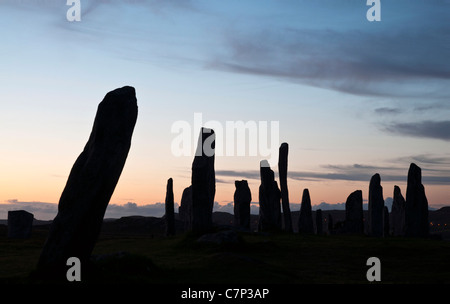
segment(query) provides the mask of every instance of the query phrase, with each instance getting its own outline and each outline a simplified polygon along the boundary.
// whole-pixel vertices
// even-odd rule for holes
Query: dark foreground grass
[[[120,284],[124,283],[199,284],[320,284],[339,283],[367,284],[366,273],[369,268],[366,264],[368,257],[378,257],[381,262],[381,283],[423,283],[427,284],[450,283],[450,242],[431,239],[387,238],[374,238],[363,236],[330,235],[326,236],[287,234],[260,234],[240,233],[241,241],[237,244],[224,244],[198,243],[195,236],[188,234],[171,237],[146,237],[142,236],[100,237],[93,254],[96,259],[92,264],[88,274],[82,273],[82,279],[84,283]],[[12,240],[0,236],[0,283],[20,283],[29,284],[41,282],[30,279],[46,237],[46,233],[38,232],[29,240]]]

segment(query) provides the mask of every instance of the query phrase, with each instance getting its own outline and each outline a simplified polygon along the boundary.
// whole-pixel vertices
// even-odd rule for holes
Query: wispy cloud
[[[384,107],[380,107],[382,108],[377,108],[373,111],[377,114],[382,115],[396,115],[402,113],[402,110],[398,108]]]
[[[448,25],[443,28],[437,28],[431,36],[427,30],[411,32],[405,31],[382,32],[340,31],[325,29],[286,29],[279,31],[264,30],[257,34],[247,35],[240,33],[234,33],[227,38],[228,53],[214,61],[210,66],[232,72],[274,77],[358,95],[393,96],[449,96],[448,85],[450,78],[449,52],[442,52],[450,49],[448,38],[449,30]]]
[[[339,91],[352,94],[368,96],[418,97],[420,96],[449,97],[450,65],[450,26],[447,16],[441,12],[449,9],[449,4],[442,1],[424,1],[410,6],[407,13],[405,8],[410,2],[385,3],[384,10],[396,17],[380,22],[375,27],[368,22],[346,21],[333,23],[334,17],[314,25],[300,22],[282,23],[268,23],[257,28],[243,29],[237,26],[224,32],[224,48],[211,62],[210,67],[232,72],[270,77]],[[355,8],[356,4],[349,4],[344,1],[332,1],[323,6],[329,8],[343,8],[346,4]],[[317,11],[303,2],[300,9]],[[352,10],[341,10],[335,14],[346,14]],[[331,12],[323,11],[324,15]],[[353,17],[351,12],[348,17]]]
[[[436,139],[447,141],[450,141],[450,121],[434,121],[429,120],[425,121],[406,123],[400,123],[402,122],[393,123],[383,128],[385,131],[390,133],[399,135],[416,137]]]
[[[98,10],[105,9],[115,7],[115,8],[132,7],[136,7],[140,9],[146,9],[150,12],[154,14],[163,14],[169,11],[174,9],[179,10],[188,10],[192,11],[196,10],[195,4],[190,0],[172,0],[170,1],[152,0],[88,0],[83,0],[82,13],[84,16],[93,14],[94,13],[102,13]]]
[[[409,162],[416,161],[419,165],[423,167],[423,182],[427,184],[442,185],[450,184],[450,167],[447,165],[438,169],[435,165],[448,159],[443,157],[421,155],[419,156],[392,161],[387,166],[377,166],[360,164],[344,165],[324,165],[316,171],[288,171],[288,177],[294,180],[307,181],[335,180],[344,181],[350,181],[369,182],[372,176],[376,173],[380,173],[382,181],[393,182],[406,182],[407,178],[407,173],[409,166]],[[257,170],[244,171],[222,170],[217,170],[216,176],[240,179],[259,180],[260,176]],[[426,168],[426,164],[430,165],[431,169]]]
[[[434,167],[437,166],[437,168],[442,169],[443,166],[446,167],[450,168],[450,156],[434,155],[420,154],[422,155],[414,155],[409,157],[405,157],[399,158],[400,161],[413,162],[422,163],[420,164],[430,165]]]

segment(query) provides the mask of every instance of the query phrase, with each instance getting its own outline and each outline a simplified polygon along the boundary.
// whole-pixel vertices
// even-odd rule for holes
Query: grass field
[[[431,239],[385,238],[372,238],[364,236],[277,234],[261,234],[239,233],[240,242],[219,245],[208,243],[198,243],[195,236],[188,234],[169,237],[123,236],[100,236],[96,246],[93,255],[100,258],[93,262],[93,271],[87,276],[82,275],[82,281],[89,283],[139,283],[224,284],[238,283],[249,284],[323,284],[336,283],[367,284],[366,273],[369,268],[366,264],[368,257],[378,257],[381,262],[381,283],[450,283],[450,242]],[[0,234],[0,283],[34,283],[28,278],[34,269],[46,237],[46,231],[34,231],[32,238],[24,240],[8,239],[5,233]]]

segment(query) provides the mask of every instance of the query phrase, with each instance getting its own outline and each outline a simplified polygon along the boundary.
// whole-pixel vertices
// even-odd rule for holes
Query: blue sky
[[[407,168],[413,161],[423,168],[424,181],[431,205],[450,204],[450,84],[450,1],[381,1],[381,22],[367,22],[367,1],[303,1],[299,0],[259,1],[157,1],[81,0],[81,22],[67,22],[66,13],[69,8],[64,1],[25,1],[0,0],[0,84],[0,156],[0,202],[16,201],[57,203],[71,167],[87,140],[98,104],[107,92],[125,85],[133,85],[137,92],[139,115],[128,160],[111,202],[119,205],[128,203],[147,204],[164,201],[165,183],[170,176],[174,178],[175,197],[181,197],[182,190],[189,185],[191,157],[174,157],[169,149],[172,141],[171,125],[178,120],[192,122],[195,112],[202,112],[204,121],[280,121],[280,141],[290,143],[290,192],[292,202],[300,202],[303,188],[310,188],[313,204],[343,202],[353,190],[362,189],[366,198],[370,175],[380,173],[386,197],[392,196],[393,184],[399,184],[405,196]],[[216,199],[223,204],[231,201],[235,178],[249,178],[254,200],[257,196],[259,157],[224,157],[216,159],[218,186]]]

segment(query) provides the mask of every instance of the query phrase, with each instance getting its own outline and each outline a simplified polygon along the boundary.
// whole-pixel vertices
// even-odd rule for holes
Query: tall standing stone
[[[350,194],[346,200],[345,209],[345,215],[346,215],[344,224],[345,226],[345,232],[353,234],[364,234],[363,209],[363,205],[362,190],[357,190]]]
[[[183,221],[185,230],[191,230],[192,228],[192,186],[189,186],[183,190],[182,196],[179,209],[179,216],[181,221]]]
[[[16,210],[14,211],[8,211],[8,220],[7,231],[8,238],[21,238],[23,239],[30,238],[32,233],[32,228],[34,217],[34,215],[24,210]]]
[[[426,237],[429,233],[428,210],[428,202],[425,194],[425,190],[421,180],[422,176],[420,167],[411,162],[408,173],[405,212],[405,235],[411,237]]]
[[[317,235],[322,235],[323,233],[323,222],[322,217],[323,219],[322,211],[321,209],[317,209],[316,212],[316,231]]]
[[[369,189],[368,216],[368,227],[370,236],[381,237],[383,236],[383,215],[384,205],[383,192],[381,184],[381,179],[379,173],[373,175],[370,181]]]
[[[191,179],[192,191],[192,231],[200,233],[210,230],[212,227],[212,215],[215,193],[215,171],[214,167],[215,151],[215,132],[211,129],[205,128],[201,128],[195,157],[192,166],[192,175]]]
[[[392,235],[395,236],[404,236],[405,232],[405,208],[406,203],[404,198],[399,187],[396,185],[394,186],[393,201],[391,213],[391,217]]]
[[[102,224],[105,211],[124,167],[131,144],[132,135],[137,118],[138,110],[134,87],[127,86],[107,93],[103,100],[98,107],[91,134],[84,149],[75,162],[72,168],[65,187],[59,201],[58,212],[53,221],[48,237],[41,254],[38,264],[38,269],[58,276],[62,274],[65,280],[66,262],[69,257],[76,257],[80,259],[82,266],[86,265],[97,240]]]
[[[388,237],[389,235],[390,226],[389,215],[388,207],[386,206],[384,206],[383,211],[383,235],[384,237]]]
[[[314,233],[314,227],[312,215],[312,210],[310,196],[309,191],[308,189],[304,189],[302,199],[299,218],[299,233]]]
[[[330,212],[328,215],[327,228],[328,226],[328,233],[331,234],[334,232],[334,225],[333,218]]]
[[[288,158],[288,153],[289,147],[287,143],[281,143],[279,150],[279,159],[278,164],[280,183],[281,194],[282,206],[284,222],[284,227],[285,231],[289,232],[293,232],[291,214],[289,203],[289,195],[287,183]]]
[[[251,192],[247,180],[243,180],[239,181],[235,181],[234,205],[234,218],[235,226],[240,227],[246,229],[250,229],[250,204],[252,199]]]
[[[274,178],[274,173],[271,169],[268,162],[264,159],[260,164],[260,170],[261,184],[259,188],[259,201],[260,207],[259,212],[259,231],[281,231],[281,206],[280,201],[281,197],[281,193],[278,187],[278,185]]]
[[[175,235],[175,227],[174,206],[174,202],[173,183],[173,179],[169,178],[167,182],[166,194],[165,201],[165,212],[166,230],[166,234],[167,236],[171,236]]]

